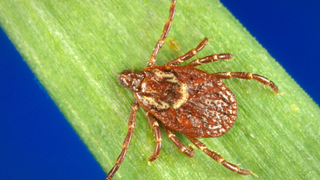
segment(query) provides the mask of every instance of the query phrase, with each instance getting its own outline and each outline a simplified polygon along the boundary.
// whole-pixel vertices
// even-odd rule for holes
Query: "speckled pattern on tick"
[[[228,162],[220,155],[207,148],[205,144],[195,138],[208,138],[219,137],[227,133],[232,127],[236,120],[238,112],[238,105],[235,96],[221,80],[222,79],[239,78],[249,80],[254,79],[265,85],[270,86],[275,93],[278,93],[278,88],[274,83],[265,77],[259,75],[246,72],[222,72],[210,74],[194,68],[194,67],[202,64],[220,60],[229,60],[233,57],[230,53],[215,54],[197,59],[183,66],[176,66],[197,54],[208,42],[207,36],[200,42],[196,48],[192,49],[185,54],[170,61],[163,66],[156,65],[156,56],[163,45],[171,27],[176,8],[176,0],[171,1],[169,17],[164,26],[163,32],[156,45],[148,62],[148,66],[141,71],[137,72],[130,70],[123,71],[119,76],[119,81],[122,86],[130,89],[133,93],[135,98],[129,119],[127,136],[126,136],[122,146],[122,150],[116,161],[115,165],[108,174],[106,180],[111,179],[123,161],[130,143],[135,125],[135,119],[137,111],[141,105],[146,111],[146,116],[154,132],[156,145],[153,153],[148,159],[150,162],[156,160],[160,153],[162,140],[159,122],[162,124],[169,139],[178,147],[180,151],[192,158],[196,155],[191,146],[187,147],[176,136],[173,131],[184,134],[194,145],[213,159],[231,171],[244,175],[252,174],[250,170],[240,169],[238,166]]]

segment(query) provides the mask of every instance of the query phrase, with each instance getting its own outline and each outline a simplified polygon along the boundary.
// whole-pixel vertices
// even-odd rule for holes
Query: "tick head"
[[[122,72],[121,72],[118,78],[119,82],[123,87],[128,88],[133,91],[135,92],[139,90],[141,86],[141,83],[144,78],[144,76],[143,72],[136,72],[132,70],[126,70]]]

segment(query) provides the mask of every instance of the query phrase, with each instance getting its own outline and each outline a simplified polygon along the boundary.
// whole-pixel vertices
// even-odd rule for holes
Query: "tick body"
[[[141,106],[164,124],[167,128],[186,135],[203,138],[208,137],[218,137],[226,133],[233,125],[236,119],[237,113],[237,102],[233,94],[225,85],[222,81],[213,75],[191,67],[177,66],[157,66],[155,65],[143,70],[144,75],[144,79],[141,83],[141,88],[133,94]]]
[[[156,160],[160,153],[161,147],[162,137],[159,125],[163,126],[169,139],[178,147],[180,151],[192,158],[196,155],[191,146],[187,147],[175,136],[174,131],[184,134],[194,145],[213,159],[227,168],[232,171],[244,175],[249,175],[252,171],[242,169],[235,165],[228,162],[221,156],[213,151],[208,149],[205,144],[196,138],[210,138],[219,137],[227,133],[232,127],[236,120],[238,112],[238,105],[235,96],[221,80],[222,79],[239,78],[249,80],[254,79],[265,85],[270,86],[275,93],[278,93],[278,88],[272,81],[260,75],[244,72],[220,72],[211,74],[194,68],[194,67],[202,64],[220,60],[229,60],[233,57],[230,53],[215,54],[197,59],[183,66],[176,66],[197,54],[208,43],[208,38],[204,38],[197,46],[189,51],[185,54],[170,61],[163,66],[156,65],[156,57],[163,44],[165,39],[169,32],[176,8],[176,0],[171,1],[169,17],[165,24],[163,32],[154,49],[148,62],[148,66],[141,71],[136,72],[131,70],[123,71],[119,76],[119,81],[122,86],[131,90],[136,100],[133,104],[129,119],[128,132],[123,143],[123,147],[115,165],[108,174],[106,180],[111,179],[122,163],[124,159],[132,137],[133,131],[135,127],[135,119],[136,113],[140,106],[146,110],[146,115],[149,123],[155,134],[156,147],[148,160],[152,161]]]

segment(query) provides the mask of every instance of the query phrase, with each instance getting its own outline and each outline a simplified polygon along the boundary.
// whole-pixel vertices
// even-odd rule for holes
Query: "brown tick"
[[[146,111],[146,115],[150,125],[154,131],[156,146],[153,153],[148,159],[150,162],[156,160],[160,153],[162,139],[158,121],[159,120],[164,128],[167,135],[172,142],[178,147],[180,151],[192,158],[195,156],[194,152],[191,146],[187,147],[177,138],[173,131],[185,134],[194,145],[216,161],[232,171],[244,175],[252,174],[250,170],[241,169],[236,165],[229,163],[220,155],[208,149],[204,143],[195,138],[208,138],[219,137],[225,134],[231,129],[235,122],[237,117],[238,109],[237,101],[234,95],[220,79],[239,78],[249,80],[254,79],[265,85],[270,86],[276,94],[278,92],[278,88],[272,81],[260,75],[244,72],[222,72],[210,74],[194,68],[194,67],[202,64],[220,60],[228,60],[232,58],[230,53],[216,54],[197,59],[183,66],[176,66],[197,54],[208,43],[208,38],[204,38],[196,48],[192,49],[182,56],[174,59],[162,66],[156,65],[156,57],[160,49],[163,45],[170,29],[175,12],[176,6],[176,0],[171,1],[169,17],[165,24],[162,34],[156,45],[148,62],[148,66],[141,71],[137,72],[130,70],[123,71],[119,76],[119,81],[121,85],[132,90],[135,98],[132,107],[128,125],[128,132],[123,143],[123,147],[115,165],[108,174],[106,180],[111,179],[123,161],[130,143],[135,125],[135,119],[137,111],[141,105]]]

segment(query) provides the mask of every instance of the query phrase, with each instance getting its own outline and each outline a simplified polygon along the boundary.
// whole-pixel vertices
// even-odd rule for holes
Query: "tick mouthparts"
[[[130,88],[129,87],[132,83],[133,78],[134,74],[134,71],[132,70],[126,70],[122,72],[121,72],[118,78],[119,83],[124,87],[126,88]]]
[[[128,88],[134,92],[140,89],[140,86],[141,82],[144,78],[144,74],[141,72],[136,72],[132,70],[126,70],[121,73],[120,74],[118,78],[119,83],[123,86],[123,87]]]

